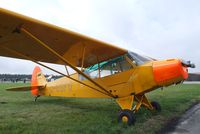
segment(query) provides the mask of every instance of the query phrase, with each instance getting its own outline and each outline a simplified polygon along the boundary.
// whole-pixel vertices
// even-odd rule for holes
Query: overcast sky
[[[133,51],[139,50],[152,57],[160,59],[173,58],[181,58],[186,60],[190,60],[195,63],[197,67],[194,69],[190,69],[190,72],[200,72],[200,1],[198,0],[0,0],[0,7],[4,8],[38,19],[90,36]],[[30,74],[35,66],[33,62],[0,57],[0,73],[17,73]],[[53,73],[45,69],[44,68],[43,73]],[[60,66],[54,66],[57,68],[61,69]],[[61,70],[65,70],[63,66]]]

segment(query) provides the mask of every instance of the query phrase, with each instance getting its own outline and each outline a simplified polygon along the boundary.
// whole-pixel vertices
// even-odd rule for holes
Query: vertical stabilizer
[[[39,92],[39,91],[38,87],[35,86],[45,86],[47,82],[45,76],[43,75],[41,70],[40,67],[36,66],[33,71],[32,76],[31,82],[31,86],[33,86],[31,90],[32,95],[36,96],[40,95]]]

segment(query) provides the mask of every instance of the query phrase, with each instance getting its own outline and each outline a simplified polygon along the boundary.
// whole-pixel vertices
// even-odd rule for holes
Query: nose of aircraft
[[[178,83],[188,78],[188,69],[186,68],[191,67],[188,65],[181,61],[183,60],[175,59],[168,59],[170,60],[158,61],[153,62],[153,69],[154,79],[156,83],[160,86],[165,86],[173,84]]]

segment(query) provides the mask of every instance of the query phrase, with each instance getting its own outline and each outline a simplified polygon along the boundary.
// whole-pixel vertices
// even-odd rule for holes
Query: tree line
[[[21,81],[25,83],[31,80],[32,75],[30,74],[0,74],[0,81],[3,82],[7,82],[8,81],[13,82],[17,82]],[[50,76],[52,76],[51,79],[57,79],[61,77],[62,76],[56,75],[45,75],[46,79],[47,78]]]

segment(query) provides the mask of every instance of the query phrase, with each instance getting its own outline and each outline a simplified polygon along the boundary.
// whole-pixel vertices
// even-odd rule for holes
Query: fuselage
[[[150,58],[144,57],[135,53],[131,53],[136,55],[136,57],[129,57],[132,55],[123,55],[119,57],[114,58],[110,60],[102,62],[84,69],[84,73],[91,77],[96,82],[102,85],[112,94],[117,97],[124,97],[132,95],[143,94],[147,92],[151,91],[160,87],[167,86],[178,83],[184,80],[188,77],[187,67],[182,64],[181,60],[177,59],[161,60],[154,60]],[[54,81],[47,83],[45,89],[40,91],[40,95],[51,96],[75,97],[84,98],[110,98],[110,96],[106,95],[94,90],[89,87],[74,81],[66,77],[62,77]],[[76,73],[69,76],[80,81],[97,89],[101,90],[101,89],[85,78],[79,74]]]

